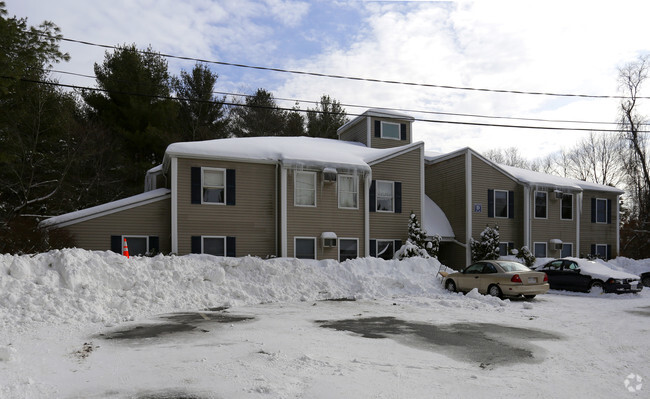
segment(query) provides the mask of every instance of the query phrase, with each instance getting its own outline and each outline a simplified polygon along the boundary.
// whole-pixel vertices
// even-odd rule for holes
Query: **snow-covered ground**
[[[92,252],[75,249],[28,256],[0,255],[0,398],[378,398],[489,397],[648,397],[650,385],[650,288],[637,295],[594,295],[553,291],[532,301],[502,300],[476,294],[452,294],[443,290],[436,276],[440,264],[434,260],[385,261],[378,259],[358,259],[341,264],[333,261],[301,261],[293,259],[223,258],[204,256],[125,258],[110,252]],[[648,263],[619,258],[609,264],[628,271],[644,268]],[[355,301],[325,301],[344,298]]]

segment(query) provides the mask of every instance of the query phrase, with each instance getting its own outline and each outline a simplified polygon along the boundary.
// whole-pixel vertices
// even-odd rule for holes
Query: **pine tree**
[[[422,257],[426,258],[433,257],[437,257],[439,247],[440,237],[436,235],[432,241],[427,241],[427,233],[421,226],[415,214],[412,211],[409,218],[408,231],[408,236],[407,243],[398,250],[397,255],[400,260],[405,258],[414,257]]]
[[[470,243],[472,255],[472,259],[474,262],[482,260],[494,260],[499,258],[499,249],[500,239],[498,225],[493,228],[488,226],[480,233],[481,240],[479,241],[471,239]]]

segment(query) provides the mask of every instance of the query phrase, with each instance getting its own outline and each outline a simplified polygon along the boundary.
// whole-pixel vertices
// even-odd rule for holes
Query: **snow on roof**
[[[369,148],[360,143],[330,139],[306,137],[251,137],[208,140],[204,141],[175,143],[168,146],[165,155],[165,160],[169,157],[192,157],[215,158],[258,161],[279,162],[286,166],[304,166],[325,168],[339,167],[367,171],[371,170],[369,164],[382,158],[405,150],[410,147],[422,145],[420,142],[405,146],[388,149],[377,149]]]
[[[422,226],[429,236],[436,234],[444,238],[454,238],[455,236],[452,228],[445,214],[442,210],[432,199],[425,195],[425,216],[423,219]]]
[[[43,227],[67,225],[76,223],[122,210],[160,200],[164,199],[171,194],[171,190],[164,188],[160,188],[122,199],[93,207],[68,213],[61,215],[49,218],[40,222],[40,226]]]
[[[411,121],[415,121],[414,117],[406,114],[400,113],[385,109],[379,108],[372,108],[374,109],[369,109],[362,114],[358,116],[350,121],[346,123],[337,129],[337,134],[340,134],[346,127],[355,123],[359,120],[368,117],[373,117],[388,118],[404,120]]]

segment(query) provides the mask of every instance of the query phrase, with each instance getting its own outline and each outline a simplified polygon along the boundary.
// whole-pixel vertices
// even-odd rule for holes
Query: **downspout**
[[[287,232],[287,170],[283,165],[281,169],[280,189],[281,201],[280,199],[281,213],[281,220],[280,224],[281,236],[281,257],[288,257]]]
[[[620,256],[620,195],[617,195],[616,200],[616,253],[617,257]]]
[[[575,256],[578,257],[580,256],[580,228],[582,208],[583,197],[583,193],[581,192],[577,194],[576,199],[576,245]]]
[[[531,241],[531,213],[530,186],[526,185],[524,187],[524,224],[523,228],[524,232],[524,244],[527,248],[531,249],[530,243]]]
[[[278,234],[279,236],[278,225],[278,218],[279,198],[280,194],[278,188],[278,181],[279,161],[275,165],[275,176],[274,174],[275,180],[275,199],[276,203],[274,209],[274,222],[275,226],[274,231],[274,236],[275,240],[274,247],[274,251],[276,252],[276,256],[278,255],[279,243]]]
[[[469,147],[466,151],[465,169],[466,191],[466,238],[466,265],[471,265],[471,247],[470,243],[472,232],[472,209],[473,211],[472,202],[472,156]]]
[[[171,252],[174,254],[178,254],[178,208],[177,204],[178,200],[178,160],[176,157],[172,157],[171,160]]]
[[[365,257],[370,257],[370,227],[369,218],[370,214],[369,210],[370,202],[369,193],[372,180],[372,169],[365,175],[364,184],[364,229],[365,253]]]

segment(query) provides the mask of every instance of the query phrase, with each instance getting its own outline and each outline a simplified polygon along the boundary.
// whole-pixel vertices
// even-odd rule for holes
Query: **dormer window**
[[[381,125],[381,138],[400,140],[400,124],[388,122],[383,122],[382,120]]]

